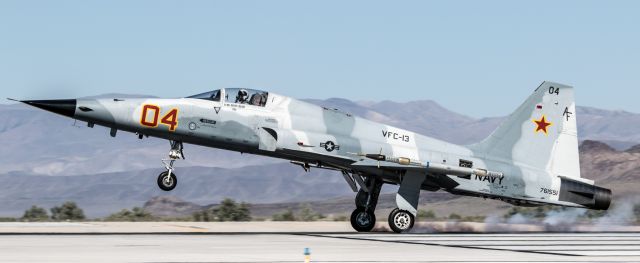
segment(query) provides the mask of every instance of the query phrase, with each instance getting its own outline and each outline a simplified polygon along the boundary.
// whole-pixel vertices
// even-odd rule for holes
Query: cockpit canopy
[[[224,94],[224,101],[228,103],[244,104],[249,105],[264,107],[266,104],[268,96],[268,92],[258,90],[239,88],[229,88],[221,90],[216,90],[195,95],[187,97],[190,98],[201,99],[213,101],[221,101],[221,94]]]
[[[192,98],[208,100],[215,101],[220,101],[221,93],[221,91],[219,90],[215,90],[213,91],[207,92],[187,97],[188,98]]]

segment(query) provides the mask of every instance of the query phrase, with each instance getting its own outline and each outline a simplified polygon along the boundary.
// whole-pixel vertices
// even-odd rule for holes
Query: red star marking
[[[547,122],[545,117],[544,115],[539,119],[541,120],[536,120],[534,119],[533,121],[537,126],[535,130],[535,132],[541,131],[547,134],[547,128],[553,124],[551,122]]]

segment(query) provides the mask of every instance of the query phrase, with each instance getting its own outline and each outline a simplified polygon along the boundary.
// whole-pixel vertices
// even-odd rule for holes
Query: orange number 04
[[[157,127],[160,114],[160,107],[153,105],[144,105],[142,109],[140,124],[147,127]],[[174,131],[177,127],[178,123],[178,119],[177,117],[178,113],[178,109],[173,108],[160,119],[160,124],[168,126],[170,131]]]

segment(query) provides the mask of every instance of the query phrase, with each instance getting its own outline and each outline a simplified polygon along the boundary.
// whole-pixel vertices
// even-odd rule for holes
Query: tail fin
[[[517,165],[523,165],[547,171],[554,175],[580,179],[577,130],[573,88],[569,86],[550,82],[543,82],[525,102],[513,113],[487,138],[483,141],[470,147],[480,154],[488,158],[498,158],[503,160],[512,161]]]

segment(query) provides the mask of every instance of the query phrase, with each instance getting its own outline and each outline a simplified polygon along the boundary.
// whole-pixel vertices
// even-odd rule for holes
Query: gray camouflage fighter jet
[[[573,87],[544,81],[520,107],[485,140],[473,145],[459,146],[401,129],[353,116],[335,109],[326,108],[277,94],[251,89],[227,88],[178,99],[145,98],[141,99],[117,98],[105,99],[37,100],[21,101],[26,104],[86,122],[90,128],[97,124],[111,128],[111,137],[119,130],[135,133],[141,138],[151,136],[170,140],[169,159],[163,159],[167,170],[158,176],[157,183],[162,190],[171,191],[178,184],[173,162],[183,158],[183,143],[193,144],[290,160],[307,171],[311,168],[330,169],[340,172],[355,194],[356,207],[351,216],[351,224],[355,230],[365,232],[372,230],[376,221],[374,213],[382,185],[386,183],[400,186],[395,198],[397,207],[389,214],[388,223],[394,232],[408,232],[416,220],[420,190],[434,191],[443,190],[454,194],[496,199],[520,206],[534,206],[547,204],[603,210],[609,209],[612,191],[595,185],[592,180],[580,177],[577,130]]]

